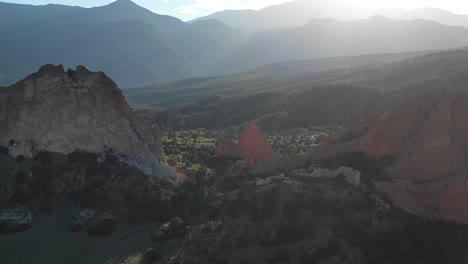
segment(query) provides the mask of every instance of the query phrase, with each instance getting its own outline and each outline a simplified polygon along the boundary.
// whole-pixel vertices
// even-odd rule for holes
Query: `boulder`
[[[77,216],[73,217],[72,221],[69,227],[70,231],[75,232],[81,231],[83,229],[87,227],[96,216],[98,214],[97,210],[89,208],[80,212]]]
[[[37,219],[36,215],[32,212],[26,210],[18,209],[11,209],[5,210],[0,212],[0,232],[9,233],[20,232],[25,231],[31,228]]]
[[[72,221],[69,227],[70,231],[77,232],[86,229],[87,234],[91,236],[104,236],[113,233],[115,226],[115,220],[114,216],[106,212],[104,212],[90,208],[89,208],[80,212],[77,216],[73,217]]]
[[[146,250],[144,254],[144,260],[149,263],[160,260],[161,258],[161,254],[157,250],[153,248],[150,248]]]
[[[32,157],[34,154],[34,149],[33,145],[31,141],[27,140],[21,142],[17,142],[13,140],[11,140],[8,145],[8,154],[13,157],[16,158],[20,156],[27,157]]]
[[[115,228],[115,220],[114,218],[111,214],[103,212],[105,213],[102,213],[98,216],[93,219],[89,224],[87,228],[87,234],[91,236],[103,236],[112,234]]]

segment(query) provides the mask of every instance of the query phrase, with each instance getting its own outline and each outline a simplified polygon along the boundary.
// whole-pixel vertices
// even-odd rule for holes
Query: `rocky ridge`
[[[377,188],[390,196],[396,205],[409,212],[433,219],[450,220],[468,224],[468,206],[460,201],[468,199],[468,188],[466,181],[468,174],[468,167],[466,162],[468,158],[468,95],[464,93],[445,90],[436,90],[414,98],[404,103],[400,107],[364,120],[352,128],[325,140],[323,145],[311,151],[307,159],[314,160],[330,157],[344,153],[363,153],[372,160],[386,161],[384,176],[374,174]]]

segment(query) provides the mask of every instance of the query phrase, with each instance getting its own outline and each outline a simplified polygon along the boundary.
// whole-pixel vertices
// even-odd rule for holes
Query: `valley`
[[[0,264],[282,264],[311,263],[322,264],[449,264],[468,263],[468,207],[464,202],[468,197],[468,87],[468,15],[443,9],[448,3],[438,2],[437,7],[411,9],[400,3],[396,8],[374,8],[359,0],[306,0],[286,1],[259,9],[241,10],[246,1],[163,1],[120,0],[70,6],[59,0],[41,2],[13,0],[0,4]],[[171,8],[178,16],[166,15]],[[233,10],[222,10],[231,3]]]
[[[92,70],[106,72],[123,89],[190,78],[199,78],[244,72],[269,64],[300,60],[388,53],[409,53],[440,49],[458,48],[468,46],[468,29],[427,20],[399,20],[376,16],[349,21],[312,17],[302,24],[268,31],[248,31],[220,20],[203,19],[188,23],[173,17],[156,14],[129,0],[120,0],[104,6],[87,8],[54,5],[36,6],[4,3],[0,3],[0,33],[2,37],[0,44],[0,70],[6,78],[0,79],[0,85],[8,85],[33,72],[43,64],[63,64],[66,68],[84,64]],[[369,40],[367,33],[375,36]]]

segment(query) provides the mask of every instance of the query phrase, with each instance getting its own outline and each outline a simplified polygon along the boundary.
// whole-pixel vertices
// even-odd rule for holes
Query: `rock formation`
[[[11,209],[13,210],[6,210],[0,211],[0,233],[11,233],[15,232],[22,231],[29,229],[34,223],[37,220],[35,214],[29,211],[25,210]]]
[[[217,148],[217,152],[219,156],[224,156],[239,157],[249,162],[252,166],[254,162],[264,160],[275,157],[280,156],[271,147],[263,135],[261,130],[259,126],[255,124],[249,124],[244,127],[243,131],[240,135],[238,144],[235,144],[230,141],[226,139],[221,142]]]
[[[369,157],[375,160],[384,159],[393,160],[386,170],[391,180],[377,183],[378,189],[389,195],[394,201],[396,205],[410,212],[430,218],[456,221],[462,223],[468,223],[468,205],[462,201],[468,199],[468,186],[466,182],[468,174],[468,94],[443,90],[436,90],[408,101],[396,109],[365,120],[343,134],[335,138],[312,153],[316,157],[344,152],[364,152]]]
[[[91,72],[79,65],[76,70],[69,70],[65,72],[63,66],[45,65],[40,70],[15,84],[0,90],[0,146],[8,146],[10,154],[14,156],[22,155],[30,157],[43,150],[67,154],[77,150],[82,150],[95,153],[110,152],[121,156],[123,161],[133,164],[142,169],[147,173],[164,177],[169,176],[173,173],[164,163],[164,156],[160,140],[160,134],[158,128],[147,126],[134,115],[116,84],[103,73]]]

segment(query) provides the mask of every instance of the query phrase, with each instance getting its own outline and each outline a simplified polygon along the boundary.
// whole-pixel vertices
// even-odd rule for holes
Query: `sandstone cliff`
[[[132,163],[141,168],[148,174],[155,174],[163,177],[168,176],[172,173],[164,164],[164,156],[160,140],[160,134],[157,127],[146,125],[134,115],[115,83],[102,72],[91,72],[81,66],[74,70],[69,70],[65,72],[63,66],[45,65],[38,72],[33,74],[13,85],[0,89],[0,146],[8,146],[12,156],[22,155],[29,157],[42,150],[67,154],[77,150],[82,150],[95,153],[109,152],[126,156],[122,160]]]
[[[437,90],[412,99],[393,110],[376,116],[363,121],[342,135],[336,136],[312,152],[311,156],[316,159],[321,157],[330,156],[345,152],[362,152],[374,160],[388,159],[393,161],[386,169],[390,180],[377,183],[377,188],[386,193],[394,200],[395,204],[409,212],[436,219],[452,220],[463,223],[468,223],[468,205],[462,201],[468,199],[468,95],[463,93]]]
[[[276,157],[279,157],[279,154],[275,152],[272,148],[268,143],[259,126],[252,123],[245,126],[239,137],[238,143],[236,144],[226,139],[221,142],[220,143],[217,148],[217,155],[222,156],[239,157],[249,162],[251,166],[257,161],[265,160]]]

